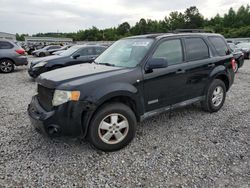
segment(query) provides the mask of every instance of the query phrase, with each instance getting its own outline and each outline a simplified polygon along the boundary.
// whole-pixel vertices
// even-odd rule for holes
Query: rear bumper
[[[31,124],[40,132],[48,136],[54,137],[57,136],[64,136],[77,137],[85,135],[83,132],[83,126],[87,125],[83,125],[83,121],[87,113],[84,113],[85,108],[84,107],[84,102],[69,102],[59,106],[49,112],[42,108],[36,96],[34,96],[31,102],[28,107],[28,112]]]
[[[17,66],[28,65],[28,58],[25,56],[19,56],[14,58],[15,64]]]

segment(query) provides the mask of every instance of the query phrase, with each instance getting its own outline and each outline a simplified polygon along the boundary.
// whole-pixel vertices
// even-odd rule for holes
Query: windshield
[[[70,56],[80,48],[82,47],[80,46],[73,46],[63,52],[59,54],[61,55],[59,56]]]
[[[236,46],[235,44],[231,43],[229,43],[229,47],[233,50],[235,50]]]
[[[237,44],[237,47],[244,48],[250,48],[250,43],[241,43]]]
[[[146,54],[151,46],[154,40],[152,39],[148,39],[145,38],[141,39],[123,39],[116,42],[101,54],[95,61],[95,62],[99,64],[103,64],[121,67],[134,67],[139,64]]]

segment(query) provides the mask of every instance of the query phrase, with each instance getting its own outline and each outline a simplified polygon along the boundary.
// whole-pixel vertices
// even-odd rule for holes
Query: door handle
[[[214,63],[210,63],[209,62],[208,67],[214,67],[216,65]]]
[[[180,74],[185,73],[185,70],[181,69],[178,69],[176,72],[176,74]]]

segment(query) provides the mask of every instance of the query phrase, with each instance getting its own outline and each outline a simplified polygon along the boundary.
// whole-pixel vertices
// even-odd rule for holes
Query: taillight
[[[14,50],[17,51],[15,52],[21,55],[25,55],[25,50],[23,49]]]
[[[231,64],[234,71],[236,70],[236,63],[234,58],[231,59]]]

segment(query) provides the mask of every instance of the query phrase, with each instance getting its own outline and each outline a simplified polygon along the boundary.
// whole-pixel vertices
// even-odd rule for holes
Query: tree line
[[[74,41],[112,41],[117,40],[124,37],[135,35],[147,34],[152,33],[160,33],[169,32],[173,31],[177,29],[203,29],[224,35],[224,36],[229,38],[240,37],[250,37],[250,5],[245,5],[247,6],[242,6],[237,10],[230,8],[227,13],[223,15],[217,14],[216,16],[209,19],[206,18],[201,14],[196,6],[192,6],[186,9],[184,13],[176,11],[172,12],[162,20],[140,19],[133,27],[127,22],[122,23],[116,27],[109,28],[105,29],[99,29],[94,26],[91,28],[84,30],[80,30],[76,32],[64,33],[39,33],[32,36],[39,37],[62,37],[73,38]],[[23,34],[16,34],[17,40],[24,40],[24,37],[29,35]]]

